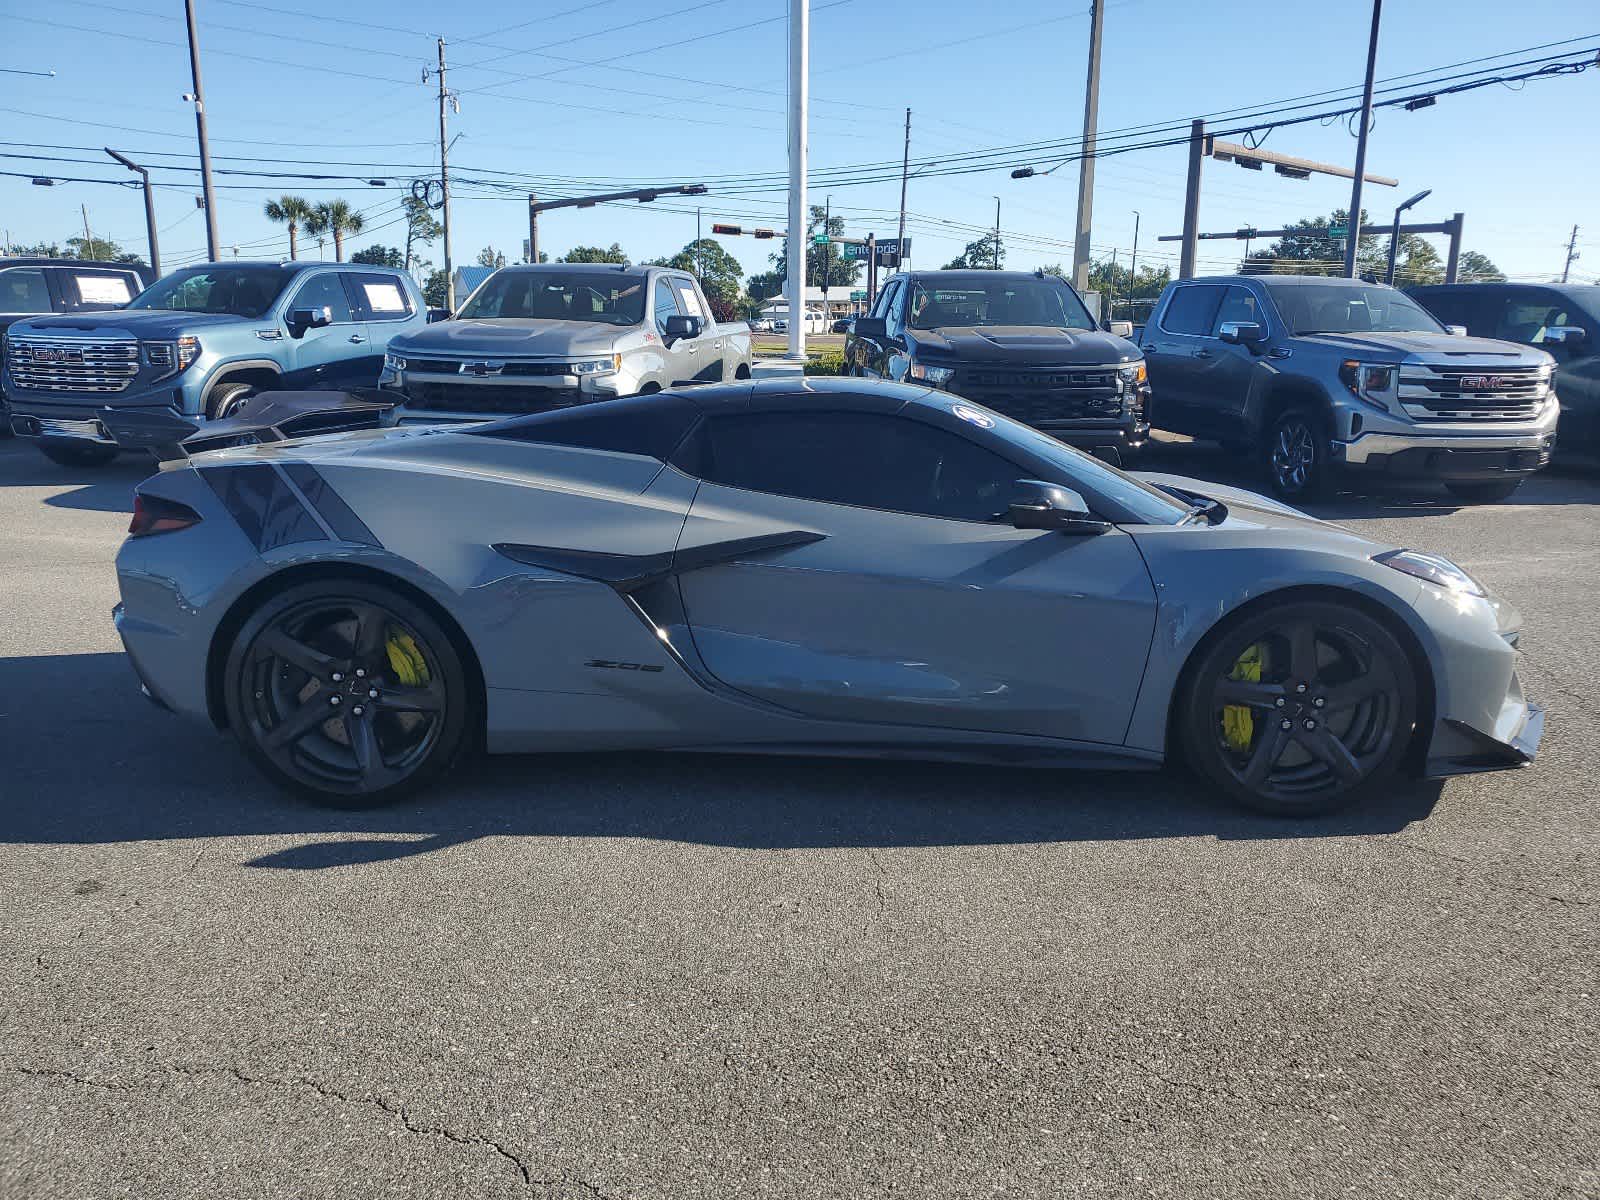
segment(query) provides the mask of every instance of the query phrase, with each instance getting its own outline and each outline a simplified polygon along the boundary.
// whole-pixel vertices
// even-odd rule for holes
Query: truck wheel
[[[40,451],[48,458],[59,465],[71,467],[96,467],[108,464],[116,458],[119,452],[118,448],[97,443],[78,443],[63,439],[43,439],[38,444]]]
[[[1492,503],[1502,501],[1510,497],[1521,485],[1523,480],[1519,478],[1514,480],[1472,483],[1468,482],[1446,482],[1445,487],[1454,496],[1469,503]]]
[[[248,383],[221,384],[214,389],[207,401],[207,417],[212,420],[219,420],[238,415],[238,411],[251,396],[255,395],[255,388]]]
[[[1329,435],[1326,421],[1315,409],[1301,405],[1291,405],[1278,415],[1269,427],[1262,449],[1264,463],[1272,491],[1282,499],[1293,501],[1313,501],[1326,493],[1329,481]]]

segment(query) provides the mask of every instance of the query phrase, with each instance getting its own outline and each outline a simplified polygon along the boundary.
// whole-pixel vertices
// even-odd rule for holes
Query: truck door
[[[317,271],[299,285],[284,308],[285,316],[296,309],[326,307],[332,313],[332,323],[323,327],[306,329],[300,339],[289,339],[291,360],[281,385],[286,388],[318,389],[357,386],[362,374],[364,360],[370,357],[366,324],[358,318],[346,290],[342,272]]]
[[[657,276],[652,293],[652,313],[656,332],[661,342],[664,363],[664,386],[673,386],[693,379],[695,367],[695,339],[680,338],[669,342],[666,328],[667,318],[681,314],[677,292],[669,276]]]
[[[374,272],[350,272],[343,275],[347,292],[363,325],[366,338],[365,353],[351,364],[351,372],[360,375],[360,386],[375,386],[382,370],[384,353],[391,338],[408,329],[416,312],[413,300],[399,279]]]
[[[702,331],[695,337],[683,341],[690,346],[692,374],[689,378],[696,382],[722,382],[724,378],[723,361],[727,338],[721,334],[694,280],[683,277],[672,277],[672,286],[677,295],[679,310],[685,315],[699,317]]]
[[[1160,428],[1188,434],[1201,434],[1207,424],[1198,379],[1199,371],[1214,355],[1215,340],[1211,337],[1225,289],[1222,284],[1175,284],[1156,322],[1145,329],[1143,348],[1149,373],[1152,396],[1152,423]]]

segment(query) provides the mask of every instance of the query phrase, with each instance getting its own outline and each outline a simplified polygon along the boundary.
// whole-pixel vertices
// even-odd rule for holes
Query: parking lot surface
[[[727,757],[619,755],[500,760],[471,768],[428,799],[365,814],[309,809],[270,790],[226,737],[182,724],[141,701],[112,629],[113,560],[141,462],[75,473],[0,441],[0,1192],[0,1197],[453,1197],[926,1196],[1576,1197],[1600,1195],[1595,886],[1600,680],[1600,478],[1541,476],[1503,505],[1459,509],[1439,490],[1343,498],[1314,510],[1397,543],[1448,554],[1523,610],[1526,688],[1551,711],[1535,768],[1397,790],[1385,803],[1333,819],[1287,824],[1223,808],[1186,777]],[[1147,465],[1247,483],[1216,450],[1163,444]]]

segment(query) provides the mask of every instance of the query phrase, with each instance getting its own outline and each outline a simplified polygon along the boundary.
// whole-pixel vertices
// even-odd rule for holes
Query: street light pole
[[[1001,207],[1001,200],[1000,196],[995,196],[996,203],[995,236],[993,259],[993,269],[998,271],[1000,267]]]
[[[1395,279],[1400,230],[1400,218],[1404,212],[1431,195],[1431,189],[1427,189],[1410,197],[1399,205],[1395,210],[1393,226],[1390,232],[1390,241],[1387,260],[1386,283],[1393,285]]]
[[[207,228],[207,254],[210,261],[218,260],[219,238],[207,128],[195,13],[194,0],[184,0],[193,86],[192,100],[195,110],[205,212]]]
[[[152,192],[148,170],[135,163],[125,156],[107,147],[104,151],[116,161],[141,177],[148,240],[150,264],[155,276],[159,278],[161,274],[159,247]]]
[[[1138,249],[1141,215],[1138,210],[1133,210],[1135,221],[1128,293],[1128,301],[1130,309],[1130,318],[1133,314],[1134,293],[1137,286],[1136,278]]]
[[[1350,208],[1347,221],[1348,231],[1345,253],[1345,276],[1355,278],[1361,224],[1362,198],[1368,137],[1373,99],[1376,58],[1379,36],[1382,0],[1373,0],[1371,26],[1367,61]]]
[[[805,288],[807,248],[807,176],[809,77],[809,36],[810,0],[789,0],[789,23],[790,49],[788,77],[789,120],[788,137],[789,195],[786,290],[789,302],[788,357],[793,360],[805,360]]]

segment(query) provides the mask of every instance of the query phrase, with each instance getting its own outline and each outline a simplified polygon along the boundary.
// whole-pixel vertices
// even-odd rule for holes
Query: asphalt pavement
[[[1303,824],[1260,819],[1220,805],[1186,777],[652,754],[510,759],[472,767],[428,799],[373,813],[334,813],[287,800],[260,781],[228,739],[142,702],[111,627],[112,563],[141,464],[65,470],[17,442],[0,442],[0,1190],[6,1200],[449,1197],[677,1200],[687,1197],[1593,1197],[1600,1193],[1596,925],[1599,476],[1547,475],[1501,505],[1460,509],[1438,490],[1343,498],[1316,511],[1395,542],[1449,554],[1524,611],[1527,690],[1551,708],[1545,744],[1533,769],[1402,788],[1365,811]],[[1161,446],[1152,467],[1244,480],[1216,450]]]

